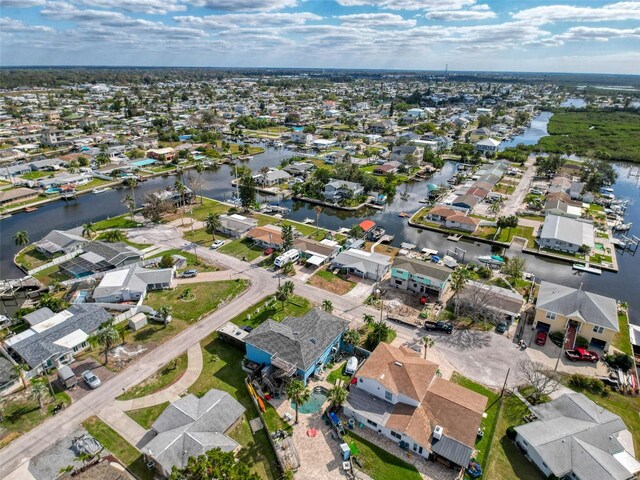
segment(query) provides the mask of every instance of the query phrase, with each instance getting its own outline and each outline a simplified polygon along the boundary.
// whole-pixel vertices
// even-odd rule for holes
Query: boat
[[[23,210],[27,213],[30,213],[38,210],[38,208],[36,207],[27,207]]]
[[[344,372],[348,375],[353,375],[357,371],[358,365],[358,360],[355,356],[351,356],[347,361]]]
[[[371,230],[369,235],[372,240],[379,240],[385,233],[385,229],[380,226],[377,226]]]
[[[308,217],[303,220],[304,225],[305,224],[311,224],[315,223],[315,220],[311,218],[308,218]]]
[[[94,188],[92,191],[93,194],[98,194],[106,192],[112,190],[112,188],[110,187],[96,187],[98,188]]]
[[[601,190],[601,192],[608,193],[612,193],[614,192],[613,188],[609,187],[602,187]]]
[[[419,198],[419,203],[426,204],[424,203],[428,203],[431,201],[427,198],[421,198],[420,200]]]
[[[488,255],[484,256],[478,256],[477,259],[482,263],[490,265],[500,266],[504,264],[505,262],[503,258],[497,255]]]
[[[588,263],[574,263],[573,265],[573,269],[576,270],[600,275],[603,271],[600,269],[595,267],[591,267]]]
[[[442,261],[446,267],[453,269],[457,268],[459,266],[457,261],[452,257],[447,255],[445,255],[442,259]]]
[[[7,219],[12,217],[12,215],[10,214],[2,214],[4,215],[0,215],[0,220],[2,220]]]
[[[626,247],[626,242],[620,239],[616,238],[612,238],[609,240],[611,244],[613,244],[616,248],[620,248],[625,249]]]
[[[621,223],[614,226],[613,229],[615,231],[626,231],[630,230],[632,226],[632,222],[628,222],[630,223]]]
[[[410,218],[411,216],[412,215],[406,212],[400,212],[399,215],[399,217],[406,218]]]
[[[472,478],[478,478],[482,476],[482,469],[481,465],[477,462],[475,461],[471,461],[468,466],[466,470],[468,475]]]

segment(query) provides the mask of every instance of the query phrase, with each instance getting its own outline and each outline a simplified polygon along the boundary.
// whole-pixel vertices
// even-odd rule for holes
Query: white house
[[[326,200],[333,201],[338,201],[347,198],[353,198],[358,196],[364,194],[364,189],[361,184],[342,180],[333,180],[325,185],[323,193]]]
[[[593,223],[589,220],[551,214],[547,214],[544,222],[537,242],[541,247],[546,248],[574,253],[578,251],[583,244],[592,249],[594,246],[594,230]]]
[[[482,154],[488,154],[486,153],[494,154],[498,151],[501,141],[491,138],[487,138],[478,141],[475,145],[475,150]]]
[[[303,132],[304,131],[295,131],[291,133],[291,141],[295,143],[304,145],[308,145],[312,144],[313,138],[312,134]]]
[[[93,291],[93,300],[98,303],[115,303],[137,301],[146,294],[147,291],[169,289],[173,288],[173,282],[174,272],[173,268],[161,269],[147,269],[137,265],[133,265],[129,268],[107,272],[101,280],[99,285]]]

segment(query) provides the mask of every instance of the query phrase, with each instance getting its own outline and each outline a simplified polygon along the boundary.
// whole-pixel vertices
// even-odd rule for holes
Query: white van
[[[275,259],[274,264],[278,269],[289,263],[297,261],[299,257],[299,251],[295,249],[291,249],[279,256]]]

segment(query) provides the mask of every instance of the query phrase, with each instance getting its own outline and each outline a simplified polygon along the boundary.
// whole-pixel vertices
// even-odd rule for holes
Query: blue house
[[[391,274],[391,285],[400,289],[412,291],[421,294],[429,293],[436,294],[439,300],[446,287],[452,271],[449,268],[429,262],[429,263],[416,259],[397,256],[392,265]]]
[[[349,322],[338,317],[318,309],[313,309],[302,317],[289,317],[280,322],[269,319],[253,330],[245,339],[247,359],[260,365],[269,366],[282,370],[288,376],[295,376],[306,382],[319,366],[326,363],[333,350],[339,348],[342,336],[348,328]]]

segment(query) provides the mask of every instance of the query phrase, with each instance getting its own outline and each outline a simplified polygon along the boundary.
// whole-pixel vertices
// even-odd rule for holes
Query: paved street
[[[514,191],[506,201],[500,213],[500,215],[508,216],[516,213],[524,198],[529,190],[532,180],[535,174],[535,166],[534,168],[535,159],[535,155],[530,155],[524,165],[524,166],[519,169],[524,170],[523,176]]]

